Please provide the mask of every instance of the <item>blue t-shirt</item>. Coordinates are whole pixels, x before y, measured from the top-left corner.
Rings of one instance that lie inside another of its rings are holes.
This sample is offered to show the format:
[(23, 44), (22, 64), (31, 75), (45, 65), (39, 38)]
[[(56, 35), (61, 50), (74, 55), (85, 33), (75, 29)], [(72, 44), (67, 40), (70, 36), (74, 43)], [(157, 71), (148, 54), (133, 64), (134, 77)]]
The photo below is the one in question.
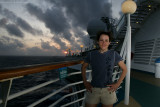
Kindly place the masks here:
[(91, 65), (92, 69), (92, 79), (91, 84), (94, 88), (95, 87), (103, 88), (112, 83), (112, 75), (114, 67), (114, 65), (117, 65), (120, 60), (121, 62), (122, 58), (117, 52), (112, 50), (108, 50), (107, 52), (101, 53), (100, 54), (99, 50), (94, 50), (96, 51), (89, 52), (85, 59), (84, 58), (84, 62), (89, 63)]

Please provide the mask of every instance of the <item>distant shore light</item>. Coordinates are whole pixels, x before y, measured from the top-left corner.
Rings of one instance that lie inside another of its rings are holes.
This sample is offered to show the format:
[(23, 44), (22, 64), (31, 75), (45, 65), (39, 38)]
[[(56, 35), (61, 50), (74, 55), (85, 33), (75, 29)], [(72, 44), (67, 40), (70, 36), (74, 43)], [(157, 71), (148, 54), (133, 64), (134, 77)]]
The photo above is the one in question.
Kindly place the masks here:
[(81, 48), (83, 48), (83, 45), (80, 45)]

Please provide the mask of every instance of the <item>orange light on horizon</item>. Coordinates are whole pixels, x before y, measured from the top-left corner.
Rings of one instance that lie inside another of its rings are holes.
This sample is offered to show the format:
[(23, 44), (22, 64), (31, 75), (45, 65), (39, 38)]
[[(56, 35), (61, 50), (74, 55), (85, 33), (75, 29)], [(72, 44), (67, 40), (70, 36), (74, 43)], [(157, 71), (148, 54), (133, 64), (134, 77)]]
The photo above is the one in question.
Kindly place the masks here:
[(80, 45), (81, 48), (83, 48), (83, 45)]

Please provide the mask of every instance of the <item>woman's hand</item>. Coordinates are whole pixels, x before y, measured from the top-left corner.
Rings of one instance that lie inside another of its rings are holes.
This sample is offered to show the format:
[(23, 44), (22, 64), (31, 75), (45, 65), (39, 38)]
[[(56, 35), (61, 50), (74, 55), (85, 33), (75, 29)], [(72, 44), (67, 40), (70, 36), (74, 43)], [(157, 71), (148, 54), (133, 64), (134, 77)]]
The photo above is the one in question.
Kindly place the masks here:
[(113, 92), (117, 90), (117, 88), (121, 85), (118, 83), (114, 83), (110, 85), (106, 85), (109, 87), (108, 90), (108, 91), (112, 91)]
[(84, 87), (85, 85), (86, 90), (92, 92), (92, 84), (91, 86), (90, 82), (86, 82), (88, 81), (84, 82)]

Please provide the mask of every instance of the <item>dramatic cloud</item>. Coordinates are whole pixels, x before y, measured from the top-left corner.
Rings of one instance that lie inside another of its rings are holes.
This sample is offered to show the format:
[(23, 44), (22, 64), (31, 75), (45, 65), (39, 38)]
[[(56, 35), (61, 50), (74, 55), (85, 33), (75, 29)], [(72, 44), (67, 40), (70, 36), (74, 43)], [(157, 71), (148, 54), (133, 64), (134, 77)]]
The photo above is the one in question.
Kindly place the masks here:
[[(103, 17), (111, 17), (112, 12), (111, 9), (112, 4), (108, 2), (110, 1), (102, 0), (79, 0), (81, 1), (73, 0), (43, 0), (45, 1), (41, 2), (38, 0), (32, 1), (30, 0), (23, 4), (23, 6), (19, 5), (19, 7), (23, 10), (15, 10), (19, 8), (17, 8), (13, 9), (12, 7), (8, 7), (7, 4), (3, 5), (4, 4), (0, 4), (0, 29), (2, 32), (5, 28), (10, 35), (6, 37), (13, 36), (10, 38), (14, 38), (13, 35), (20, 38), (16, 38), (19, 40), (25, 41), (25, 45), (29, 45), (23, 47), (23, 51), (18, 45), (14, 45), (18, 47), (16, 48), (17, 52), (24, 51), (20, 53), (22, 54), (27, 55), (62, 55), (61, 53), (68, 48), (72, 48), (70, 49), (74, 51), (76, 50), (80, 50), (80, 45), (84, 45), (84, 47), (88, 46), (92, 42), (89, 40), (89, 36), (87, 33), (87, 26), (90, 21), (94, 19), (100, 20), (102, 16)], [(42, 31), (32, 27), (35, 25), (38, 26), (35, 24), (40, 24), (39, 28), (44, 30)], [(33, 35), (44, 35), (41, 37), (37, 37)], [(7, 46), (7, 42), (4, 44), (3, 42), (3, 47)], [(35, 46), (32, 44), (36, 44), (34, 43), (40, 43)], [(28, 40), (32, 39), (33, 43)], [(28, 33), (24, 33), (27, 32), (31, 34), (27, 35), (26, 34)], [(32, 23), (33, 19), (34, 21), (32, 26)], [(28, 21), (32, 21), (29, 24)], [(8, 43), (9, 47), (11, 43)], [(18, 4), (15, 5), (18, 6)], [(28, 17), (23, 17), (26, 16)], [(18, 42), (13, 42), (16, 43)]]
[[(0, 39), (1, 44), (3, 44), (4, 47), (4, 44), (8, 45), (8, 47), (10, 47), (9, 45), (11, 45), (12, 48), (23, 48), (24, 47), (24, 44), (18, 40), (16, 39), (12, 39), (8, 37), (3, 36)], [(3, 50), (3, 49), (6, 49), (6, 48), (3, 48), (1, 47), (1, 49)], [(8, 45), (8, 44), (10, 44)]]
[(13, 24), (9, 24), (5, 26), (7, 27), (6, 28), (8, 32), (12, 35), (14, 35), (18, 37), (24, 37), (24, 36), (23, 32), (19, 29), (17, 25)]
[(30, 14), (35, 16), (41, 21), (45, 23), (46, 27), (50, 29), (53, 34), (55, 34), (54, 38), (53, 36), (54, 41), (60, 45), (62, 50), (67, 48), (65, 43), (61, 40), (64, 38), (68, 40), (69, 42), (73, 41), (71, 39), (71, 35), (69, 31), (70, 27), (69, 22), (68, 24), (66, 17), (65, 19), (64, 13), (60, 10), (54, 7), (50, 8), (52, 9), (47, 9), (46, 12), (43, 13), (42, 11), (43, 10), (38, 7), (32, 4), (27, 4), (27, 6), (26, 6)]
[(26, 5), (27, 9), (28, 9), (29, 13), (37, 17), (37, 18), (45, 23), (46, 27), (51, 28), (49, 29), (53, 32), (51, 33), (63, 33), (61, 32), (66, 31), (66, 29), (70, 28), (70, 27), (62, 11), (60, 10), (56, 7), (52, 7), (51, 9), (47, 9), (46, 12), (43, 13), (41, 8), (38, 7), (30, 3)]
[(34, 35), (38, 34), (36, 35), (42, 35), (42, 31), (34, 29), (24, 20), (20, 18), (17, 18), (16, 23), (24, 30)]
[[(111, 8), (110, 3), (106, 2), (103, 0), (100, 3), (98, 0), (94, 0), (90, 1), (82, 0), (77, 3), (77, 1), (73, 0), (66, 1), (64, 0), (51, 0), (48, 2), (52, 4), (52, 7), (44, 11), (43, 12), (41, 8), (35, 5), (30, 3), (26, 5), (27, 9), (30, 14), (34, 16), (41, 21), (45, 23), (46, 27), (50, 29), (53, 34), (55, 34), (56, 35), (52, 38), (63, 48), (60, 49), (65, 49), (67, 48), (63, 40), (63, 38), (67, 39), (73, 47), (79, 49), (79, 44), (77, 44), (77, 41), (82, 42), (80, 43), (86, 45), (89, 37), (85, 36), (83, 36), (87, 34), (82, 31), (86, 30), (89, 20), (96, 18), (100, 19), (103, 16), (110, 16), (111, 14)], [(103, 10), (106, 5), (107, 7), (107, 11), (105, 11)], [(70, 31), (74, 32), (74, 35), (70, 33), (72, 32)], [(78, 38), (78, 40), (74, 39), (77, 38)]]
[(0, 55), (19, 55), (34, 56), (61, 56), (63, 55), (62, 51), (57, 49), (53, 46), (50, 45), (49, 42), (46, 42), (42, 41), (41, 44), (41, 48), (37, 47), (26, 48), (24, 44), (20, 41), (16, 39), (12, 39), (8, 37), (4, 36), (1, 36), (0, 34), (1, 39), (0, 37)]
[(0, 55), (23, 55), (24, 54), (24, 50), (22, 49), (24, 46), (25, 45), (21, 42), (15, 39), (12, 39), (8, 37), (2, 36), (1, 35), (0, 42)]
[(37, 35), (42, 35), (42, 31), (32, 28), (30, 24), (25, 21), (25, 20), (21, 18), (16, 16), (13, 12), (7, 9), (2, 9), (2, 7), (0, 4), (0, 14), (4, 15), (4, 16), (13, 22), (14, 22), (16, 26), (21, 28), (27, 32), (28, 32), (34, 35), (39, 34)]
[(51, 45), (50, 47), (49, 42), (43, 42), (42, 40), (41, 47), (44, 49), (51, 49)]
[(13, 24), (7, 24), (8, 22), (6, 18), (4, 18), (0, 20), (0, 25), (1, 23), (0, 27), (2, 27), (6, 29), (11, 36), (13, 35), (17, 37), (21, 37), (20, 38), (24, 37), (24, 35), (22, 31), (21, 31), (17, 25)]
[(111, 8), (111, 4), (109, 3), (105, 0), (100, 0), (102, 1), (96, 0), (82, 0), (77, 2), (76, 0), (49, 0), (54, 6), (61, 7), (61, 9), (64, 9), (68, 18), (73, 23), (75, 27), (78, 26), (83, 27), (81, 28), (86, 28), (89, 21), (90, 20), (94, 18), (98, 18), (99, 19), (104, 16), (110, 17), (112, 13)]
[(39, 56), (47, 56), (54, 55), (50, 53), (41, 49), (37, 47), (33, 47), (31, 48), (27, 48), (26, 53), (26, 55)]
[(69, 23), (68, 23), (66, 18), (65, 17), (63, 12), (56, 7), (52, 7), (51, 9), (47, 9), (44, 13), (41, 11), (43, 10), (38, 7), (32, 4), (27, 4), (27, 6), (26, 6), (30, 14), (35, 16), (40, 20), (45, 23), (46, 27), (50, 29), (52, 33), (56, 35), (55, 37), (54, 35), (54, 39), (59, 42), (57, 43), (59, 44), (63, 47), (65, 47), (64, 43), (63, 42), (60, 38), (64, 38), (70, 41), (71, 43), (72, 39), (71, 41), (71, 35), (69, 31), (70, 27)]
[(61, 47), (61, 49), (67, 49), (67, 47), (65, 43), (59, 38), (55, 36), (52, 37), (52, 38), (54, 42), (58, 43)]
[(6, 18), (2, 18), (4, 19), (0, 19), (0, 27), (5, 27), (7, 23), (8, 22)]
[(42, 41), (41, 44), (41, 48), (36, 47), (28, 48), (26, 50), (26, 55), (41, 56), (62, 56), (63, 55), (62, 51), (57, 49), (53, 46), (50, 45), (49, 42), (46, 42)]

